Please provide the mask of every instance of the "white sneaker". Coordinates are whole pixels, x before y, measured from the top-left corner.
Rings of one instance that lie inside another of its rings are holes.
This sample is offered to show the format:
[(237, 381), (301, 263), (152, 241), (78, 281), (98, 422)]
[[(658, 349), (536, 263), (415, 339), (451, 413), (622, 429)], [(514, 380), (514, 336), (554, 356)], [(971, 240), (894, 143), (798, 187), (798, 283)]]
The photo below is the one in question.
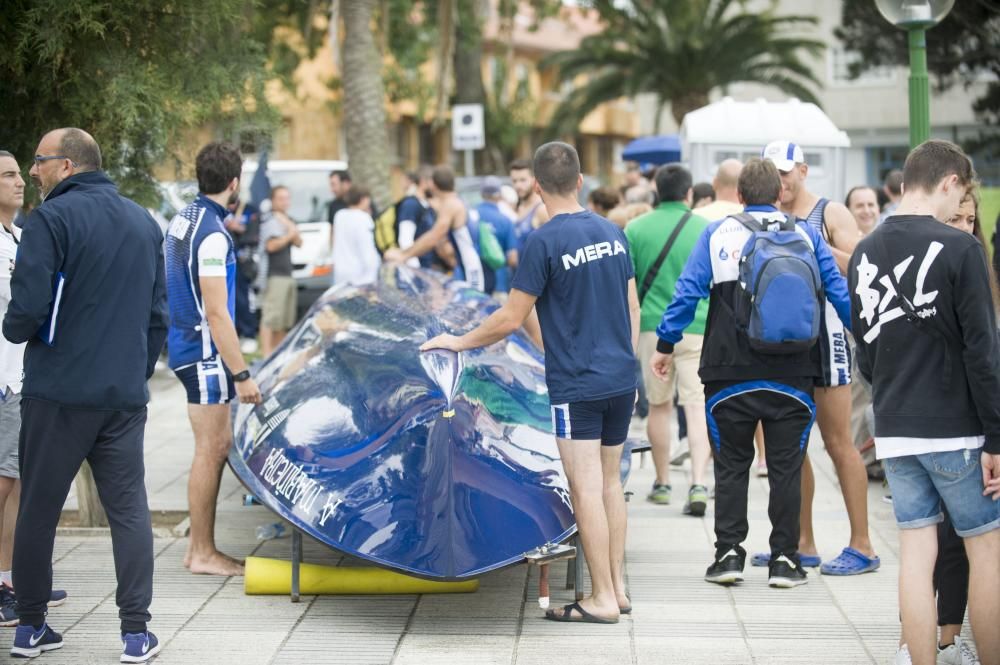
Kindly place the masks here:
[(907, 645), (903, 644), (896, 653), (894, 661), (894, 665), (912, 665), (912, 661), (908, 649)]
[(679, 441), (674, 450), (672, 450), (671, 466), (682, 466), (685, 461), (690, 457), (690, 450), (687, 436)]
[(937, 665), (981, 665), (975, 654), (969, 641), (957, 636), (954, 643), (943, 649), (939, 649), (937, 656)]

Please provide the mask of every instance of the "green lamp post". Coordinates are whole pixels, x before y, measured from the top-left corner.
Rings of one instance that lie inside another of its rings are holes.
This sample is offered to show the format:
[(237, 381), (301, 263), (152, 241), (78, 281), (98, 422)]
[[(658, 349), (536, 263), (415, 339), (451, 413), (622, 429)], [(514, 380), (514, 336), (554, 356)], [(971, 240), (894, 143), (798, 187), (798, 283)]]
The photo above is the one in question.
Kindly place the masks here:
[(910, 145), (912, 149), (930, 137), (930, 101), (926, 49), (926, 31), (941, 21), (953, 7), (955, 0), (875, 0), (878, 10), (891, 23), (908, 31), (910, 67), (909, 88), (909, 115)]

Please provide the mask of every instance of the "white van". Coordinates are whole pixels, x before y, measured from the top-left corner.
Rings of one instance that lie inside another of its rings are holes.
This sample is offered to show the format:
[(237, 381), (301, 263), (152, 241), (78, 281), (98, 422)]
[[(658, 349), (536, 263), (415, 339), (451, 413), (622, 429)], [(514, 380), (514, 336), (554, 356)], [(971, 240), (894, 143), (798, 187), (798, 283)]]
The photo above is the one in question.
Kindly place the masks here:
[[(332, 273), (330, 242), (332, 229), (328, 219), (328, 206), (333, 197), (329, 187), (329, 176), (332, 171), (348, 169), (346, 162), (337, 160), (270, 160), (266, 164), (271, 187), (281, 185), (288, 187), (291, 195), (291, 207), (288, 215), (297, 223), (303, 242), (301, 247), (292, 247), (293, 274), (298, 285), (298, 311), (300, 316), (331, 285)], [(250, 186), (258, 167), (257, 161), (244, 161), (241, 179), (241, 198), (249, 200)]]

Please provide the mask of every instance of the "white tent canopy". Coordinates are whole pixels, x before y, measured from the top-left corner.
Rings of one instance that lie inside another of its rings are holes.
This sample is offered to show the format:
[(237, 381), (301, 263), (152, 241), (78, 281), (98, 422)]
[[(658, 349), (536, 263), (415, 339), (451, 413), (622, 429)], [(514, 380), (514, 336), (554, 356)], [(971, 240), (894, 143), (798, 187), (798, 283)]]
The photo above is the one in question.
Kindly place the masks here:
[(730, 157), (745, 160), (759, 155), (766, 144), (775, 140), (790, 140), (802, 146), (809, 169), (807, 188), (820, 195), (839, 200), (845, 193), (845, 151), (851, 145), (847, 134), (839, 129), (818, 106), (793, 99), (786, 102), (769, 102), (763, 99), (741, 102), (726, 98), (686, 114), (681, 127), (682, 153), (690, 165), (695, 181), (711, 180), (719, 163)]

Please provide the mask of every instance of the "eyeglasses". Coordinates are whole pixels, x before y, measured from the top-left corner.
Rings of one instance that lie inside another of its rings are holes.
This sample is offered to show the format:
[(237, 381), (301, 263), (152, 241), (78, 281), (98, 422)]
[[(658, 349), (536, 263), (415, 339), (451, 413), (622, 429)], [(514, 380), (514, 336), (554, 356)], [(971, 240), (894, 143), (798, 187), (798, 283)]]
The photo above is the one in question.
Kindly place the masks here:
[(33, 159), (34, 163), (37, 165), (47, 161), (54, 160), (69, 159), (73, 167), (77, 169), (78, 164), (66, 156), (62, 155), (53, 155), (49, 156), (35, 155)]

